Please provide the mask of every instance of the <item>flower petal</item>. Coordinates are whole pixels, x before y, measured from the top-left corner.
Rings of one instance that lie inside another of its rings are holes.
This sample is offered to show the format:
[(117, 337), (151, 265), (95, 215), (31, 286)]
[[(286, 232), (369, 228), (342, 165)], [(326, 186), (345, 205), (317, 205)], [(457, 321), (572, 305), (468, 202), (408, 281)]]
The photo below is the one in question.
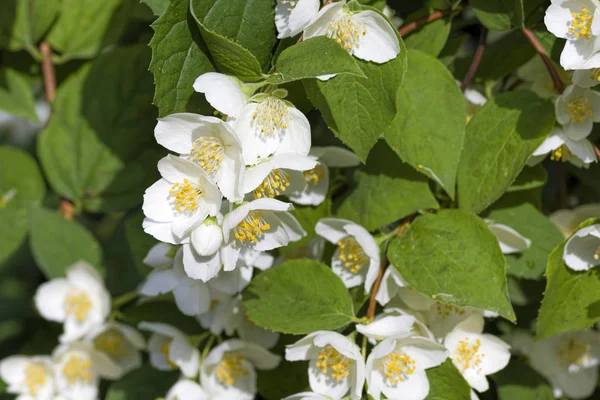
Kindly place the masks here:
[(219, 73), (209, 72), (198, 77), (194, 83), (193, 87), (196, 92), (204, 93), (208, 102), (216, 109), (226, 115), (236, 118), (246, 104), (246, 98), (243, 91), (235, 78)]

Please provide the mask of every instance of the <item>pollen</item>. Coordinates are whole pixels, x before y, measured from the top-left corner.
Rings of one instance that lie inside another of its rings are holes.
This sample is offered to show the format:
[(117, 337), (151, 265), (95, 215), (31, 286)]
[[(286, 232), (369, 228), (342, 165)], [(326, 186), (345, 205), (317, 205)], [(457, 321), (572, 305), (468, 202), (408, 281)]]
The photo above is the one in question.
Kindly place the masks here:
[(350, 371), (350, 366), (354, 361), (342, 355), (333, 347), (328, 345), (318, 353), (318, 357), (315, 364), (322, 374), (329, 376), (338, 381), (340, 381), (349, 376)]
[(280, 99), (276, 97), (269, 97), (258, 105), (252, 117), (257, 126), (260, 131), (260, 133), (268, 137), (272, 136), (288, 128), (290, 120), (290, 117), (287, 105)]
[(560, 147), (556, 149), (551, 153), (550, 157), (551, 161), (564, 162), (572, 158), (572, 156), (573, 156), (571, 152), (565, 145), (561, 145)]
[(265, 221), (260, 211), (251, 211), (234, 229), (234, 236), (242, 242), (251, 243), (257, 243), (259, 238), (267, 231), (271, 228), (270, 224)]
[(365, 253), (361, 245), (352, 237), (346, 237), (337, 242), (338, 248), (339, 248), (338, 259), (343, 262), (344, 267), (353, 273), (357, 273), (363, 266), (368, 264), (370, 258)]
[(285, 192), (290, 185), (290, 175), (287, 173), (279, 169), (274, 169), (253, 192), (255, 199), (264, 198), (274, 198), (280, 195)]
[(25, 386), (30, 394), (35, 396), (40, 390), (47, 382), (47, 377), (45, 365), (41, 363), (33, 362), (27, 365), (24, 372), (24, 378), (20, 385)]
[(322, 166), (318, 164), (315, 168), (303, 172), (306, 183), (315, 185), (323, 179), (324, 175), (324, 171)]
[(337, 41), (340, 46), (341, 46), (350, 53), (351, 53), (358, 47), (360, 38), (366, 34), (366, 28), (362, 22), (357, 21), (353, 21), (351, 17), (347, 14), (342, 15), (331, 22), (327, 30), (327, 36)]
[(590, 351), (591, 345), (585, 341), (572, 338), (568, 338), (558, 345), (557, 354), (561, 362), (567, 366), (576, 365), (582, 366), (589, 362), (591, 358)]
[(291, 12), (295, 7), (298, 2), (298, 0), (281, 0), (281, 3), (288, 6), (287, 9), (288, 12)]
[(85, 321), (92, 307), (92, 303), (89, 297), (85, 292), (77, 290), (67, 295), (65, 299), (66, 313), (68, 315), (74, 315), (77, 321), (81, 322)]
[(164, 357), (169, 367), (173, 369), (176, 368), (176, 364), (175, 364), (170, 360), (169, 355), (170, 347), (173, 340), (174, 339), (166, 339), (160, 346), (159, 351)]
[(182, 183), (177, 183), (173, 184), (169, 192), (170, 196), (174, 198), (174, 207), (177, 212), (189, 212), (195, 210), (198, 206), (198, 198), (203, 196), (203, 192), (200, 187), (193, 184), (186, 178), (185, 178)]
[(600, 81), (600, 68), (593, 68), (591, 71), (591, 73), (590, 78), (597, 81)]
[(473, 369), (478, 372), (481, 372), (480, 364), (485, 356), (486, 355), (480, 352), (481, 343), (480, 338), (472, 341), (468, 338), (459, 341), (459, 345), (454, 353), (453, 358), (455, 362), (463, 372), (469, 369)]
[(599, 259), (600, 261), (600, 245), (596, 250), (595, 254), (593, 256), (594, 260), (598, 261)]
[(122, 333), (116, 330), (112, 329), (105, 332), (98, 336), (94, 340), (94, 344), (95, 348), (105, 353), (109, 356), (114, 359), (121, 359), (125, 356), (127, 352), (127, 348), (126, 341)]
[(93, 380), (92, 363), (90, 360), (74, 355), (72, 355), (63, 367), (62, 371), (69, 385), (72, 385), (79, 382), (89, 383)]
[(380, 367), (385, 377), (390, 383), (395, 384), (406, 380), (416, 371), (416, 361), (406, 354), (402, 352), (397, 352), (395, 351), (388, 354), (384, 362)]
[(593, 112), (591, 109), (591, 101), (587, 98), (583, 97), (574, 100), (568, 103), (568, 111), (571, 121), (579, 123), (583, 122), (587, 119), (593, 119)]
[(447, 319), (450, 315), (454, 314), (459, 315), (464, 315), (465, 311), (461, 308), (457, 306), (453, 305), (437, 303), (436, 308), (437, 314), (443, 319)]
[(240, 377), (248, 375), (248, 370), (245, 369), (243, 365), (244, 358), (238, 355), (226, 353), (218, 365), (216, 369), (217, 377), (221, 383), (230, 386), (234, 384)]
[(222, 142), (217, 137), (211, 136), (204, 136), (195, 140), (193, 144), (190, 156), (190, 160), (198, 164), (209, 176), (214, 177), (218, 170), (224, 158), (224, 147)]
[(573, 12), (571, 15), (572, 17), (571, 26), (568, 30), (568, 33), (572, 34), (576, 38), (583, 38), (589, 40), (591, 36), (591, 30), (593, 18), (593, 14), (590, 10), (586, 8), (582, 8), (580, 13)]

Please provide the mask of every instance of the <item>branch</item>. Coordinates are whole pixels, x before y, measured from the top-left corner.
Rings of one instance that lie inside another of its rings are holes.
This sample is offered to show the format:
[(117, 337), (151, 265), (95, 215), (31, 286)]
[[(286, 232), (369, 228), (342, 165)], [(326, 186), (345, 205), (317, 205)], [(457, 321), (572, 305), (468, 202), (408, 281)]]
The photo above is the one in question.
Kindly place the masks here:
[(600, 161), (600, 148), (594, 144), (592, 143), (593, 148), (594, 148), (597, 159)]
[(462, 83), (461, 88), (463, 92), (467, 89), (475, 75), (478, 69), (482, 59), (485, 49), (488, 30), (482, 26), (477, 48), (471, 65)]
[(454, 9), (448, 9), (436, 11), (429, 15), (417, 20), (410, 22), (403, 26), (398, 29), (399, 34), (403, 37), (424, 25), (429, 23), (440, 19), (448, 15), (460, 12), (466, 7), (466, 3), (462, 3)]
[(553, 82), (553, 86), (558, 93), (562, 93), (564, 90), (564, 85), (561, 78), (552, 61), (543, 47), (535, 35), (529, 28), (523, 27), (522, 31), (530, 43), (542, 59), (550, 75)]

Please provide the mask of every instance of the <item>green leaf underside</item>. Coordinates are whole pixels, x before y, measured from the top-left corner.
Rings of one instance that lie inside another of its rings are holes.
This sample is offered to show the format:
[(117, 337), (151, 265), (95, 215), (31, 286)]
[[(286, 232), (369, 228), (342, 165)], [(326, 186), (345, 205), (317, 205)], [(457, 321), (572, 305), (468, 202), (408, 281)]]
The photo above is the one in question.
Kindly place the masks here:
[(318, 207), (306, 206), (295, 206), (295, 210), (293, 212), (294, 217), (298, 220), (302, 227), (307, 233), (302, 239), (296, 242), (290, 242), (287, 246), (280, 248), (280, 252), (286, 259), (308, 257), (310, 253), (309, 244), (311, 241), (318, 237), (316, 234), (314, 229), (318, 221), (323, 218), (331, 217), (331, 199), (325, 199)]

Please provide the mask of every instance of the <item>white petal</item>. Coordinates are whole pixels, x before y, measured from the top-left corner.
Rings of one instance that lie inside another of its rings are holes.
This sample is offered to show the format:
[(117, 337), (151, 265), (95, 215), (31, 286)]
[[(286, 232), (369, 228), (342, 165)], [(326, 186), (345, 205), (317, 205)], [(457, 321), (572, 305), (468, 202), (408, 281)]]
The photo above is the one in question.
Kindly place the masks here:
[(563, 5), (563, 2), (553, 2), (546, 11), (544, 22), (548, 30), (556, 36), (563, 39), (567, 38), (568, 31), (569, 27), (569, 22), (572, 20), (571, 11)]
[(200, 279), (205, 283), (217, 275), (222, 266), (221, 253), (218, 251), (209, 256), (201, 256), (195, 251), (191, 245), (183, 245), (183, 252), (184, 255), (183, 260), (185, 271), (188, 276), (193, 279)]
[(295, 153), (303, 155), (308, 155), (311, 147), (311, 131), (309, 122), (305, 115), (300, 111), (295, 108), (288, 107), (288, 112), (290, 117), (289, 126), (284, 132), (280, 142), (275, 153)]
[(169, 357), (179, 368), (184, 376), (191, 378), (195, 377), (198, 373), (198, 369), (200, 368), (200, 352), (189, 344), (186, 340), (174, 340), (169, 347)]
[(325, 200), (329, 189), (329, 170), (325, 164), (321, 163), (319, 167), (322, 171), (322, 176), (316, 184), (308, 182), (305, 189), (300, 192), (293, 192), (287, 195), (290, 200), (301, 205), (309, 205), (318, 206)]
[(175, 113), (159, 119), (155, 129), (155, 138), (158, 143), (169, 150), (184, 155), (189, 154), (192, 148), (193, 141), (195, 141), (194, 132), (202, 128), (203, 124), (203, 117), (199, 115), (190, 113)]
[(587, 118), (584, 122), (578, 123), (571, 122), (563, 126), (566, 137), (573, 140), (581, 140), (587, 138), (590, 134), (593, 128), (593, 121), (588, 119)]
[(504, 254), (509, 254), (523, 252), (531, 246), (531, 241), (513, 229), (505, 225), (494, 223), (489, 225), (490, 230), (492, 231), (498, 240), (501, 249)]
[(247, 169), (244, 182), (244, 193), (248, 193), (257, 188), (270, 173), (276, 169), (284, 169), (298, 171), (304, 171), (309, 170), (315, 167), (317, 163), (315, 159), (311, 157), (302, 155), (295, 153), (281, 153), (273, 156), (261, 163)]
[(367, 61), (372, 61), (378, 63), (384, 63), (393, 59), (400, 53), (400, 46), (395, 29), (380, 15), (373, 11), (368, 10), (356, 13), (351, 19), (364, 24), (365, 30), (365, 34), (359, 37), (359, 43), (353, 52), (354, 56)]
[(172, 223), (168, 222), (159, 222), (148, 218), (144, 218), (142, 226), (145, 232), (160, 241), (172, 244), (180, 244), (184, 241), (180, 238), (173, 234), (172, 228)]
[(278, 134), (265, 135), (264, 133), (261, 133), (253, 117), (259, 105), (256, 103), (250, 103), (243, 108), (238, 118), (233, 124), (233, 128), (238, 135), (241, 143), (243, 154), (243, 158), (246, 165), (253, 165), (272, 154), (276, 151), (280, 143), (280, 138)]
[(324, 394), (330, 396), (335, 399), (341, 399), (347, 395), (351, 386), (349, 377), (345, 377), (340, 380), (333, 379), (329, 376), (322, 373), (320, 369), (316, 367), (315, 362), (310, 362), (308, 370), (310, 388), (315, 392)]
[(271, 212), (264, 212), (263, 217), (266, 222), (270, 224), (270, 229), (264, 232), (263, 235), (256, 244), (254, 248), (261, 251), (267, 251), (284, 246), (285, 246), (291, 242), (297, 241), (306, 235), (306, 233), (300, 224), (291, 213), (285, 212), (281, 212), (276, 214)]
[(180, 284), (177, 274), (171, 269), (162, 271), (157, 269), (150, 272), (146, 279), (138, 290), (139, 293), (146, 296), (152, 296), (152, 297), (171, 292), (176, 287)]
[(246, 103), (246, 98), (243, 92), (235, 78), (223, 74), (210, 72), (202, 75), (197, 78), (193, 86), (195, 91), (205, 94), (207, 101), (216, 109), (224, 114), (237, 118)]
[(571, 153), (580, 160), (584, 163), (587, 164), (597, 161), (596, 153), (593, 145), (588, 139), (584, 139), (579, 141), (575, 141), (567, 139), (565, 144)]
[(168, 393), (167, 392), (166, 400), (210, 400), (208, 396), (199, 384), (190, 380), (182, 379), (172, 386)]
[(410, 332), (416, 319), (412, 316), (406, 315), (401, 316), (383, 316), (382, 318), (374, 320), (374, 321), (367, 325), (359, 324), (356, 325), (356, 330), (360, 333), (368, 337), (378, 340), (380, 340), (400, 334)]
[(24, 378), (24, 373), (25, 369), (30, 362), (30, 358), (23, 356), (10, 356), (1, 360), (0, 362), (0, 376), (4, 382), (11, 386), (20, 386), (20, 385)]
[(345, 230), (345, 226), (354, 223), (348, 220), (341, 219), (337, 218), (324, 218), (319, 220), (315, 228), (315, 232), (320, 236), (332, 243), (335, 244), (348, 235), (347, 231)]
[(177, 306), (182, 313), (189, 316), (194, 316), (202, 314), (210, 310), (211, 297), (210, 293), (207, 285), (201, 281), (197, 281), (192, 284), (179, 286), (174, 291), (174, 296)]
[(304, 39), (308, 39), (312, 37), (326, 35), (327, 31), (332, 21), (344, 13), (345, 2), (333, 2), (322, 8), (311, 20), (309, 24), (304, 31)]
[(344, 168), (357, 166), (360, 164), (360, 160), (356, 154), (342, 147), (334, 146), (319, 147), (315, 146), (311, 148), (310, 155), (314, 155), (322, 162), (331, 167), (340, 168)]
[(533, 152), (533, 156), (538, 156), (547, 154), (564, 144), (563, 132), (562, 128), (554, 127), (550, 134), (538, 148)]
[(219, 249), (223, 241), (223, 236), (221, 227), (215, 224), (211, 225), (202, 224), (197, 228), (193, 230), (190, 237), (191, 243), (197, 253), (202, 256), (209, 256), (215, 254)]
[(595, 258), (596, 252), (600, 245), (600, 224), (596, 224), (581, 229), (574, 234), (567, 242), (564, 249), (563, 258), (568, 267), (576, 271), (581, 271), (588, 270), (593, 267), (600, 264), (600, 259)]
[(589, 70), (575, 70), (573, 74), (573, 83), (581, 87), (590, 88), (599, 84), (600, 84), (600, 81), (592, 77), (593, 70)]
[(144, 264), (151, 266), (152, 268), (163, 269), (169, 268), (173, 263), (173, 257), (169, 255), (171, 251), (172, 246), (166, 243), (158, 243), (152, 247), (146, 256), (143, 260)]
[(42, 317), (50, 321), (63, 322), (66, 317), (66, 308), (64, 300), (67, 293), (72, 287), (66, 279), (58, 278), (40, 285), (37, 291), (34, 299), (36, 306)]

